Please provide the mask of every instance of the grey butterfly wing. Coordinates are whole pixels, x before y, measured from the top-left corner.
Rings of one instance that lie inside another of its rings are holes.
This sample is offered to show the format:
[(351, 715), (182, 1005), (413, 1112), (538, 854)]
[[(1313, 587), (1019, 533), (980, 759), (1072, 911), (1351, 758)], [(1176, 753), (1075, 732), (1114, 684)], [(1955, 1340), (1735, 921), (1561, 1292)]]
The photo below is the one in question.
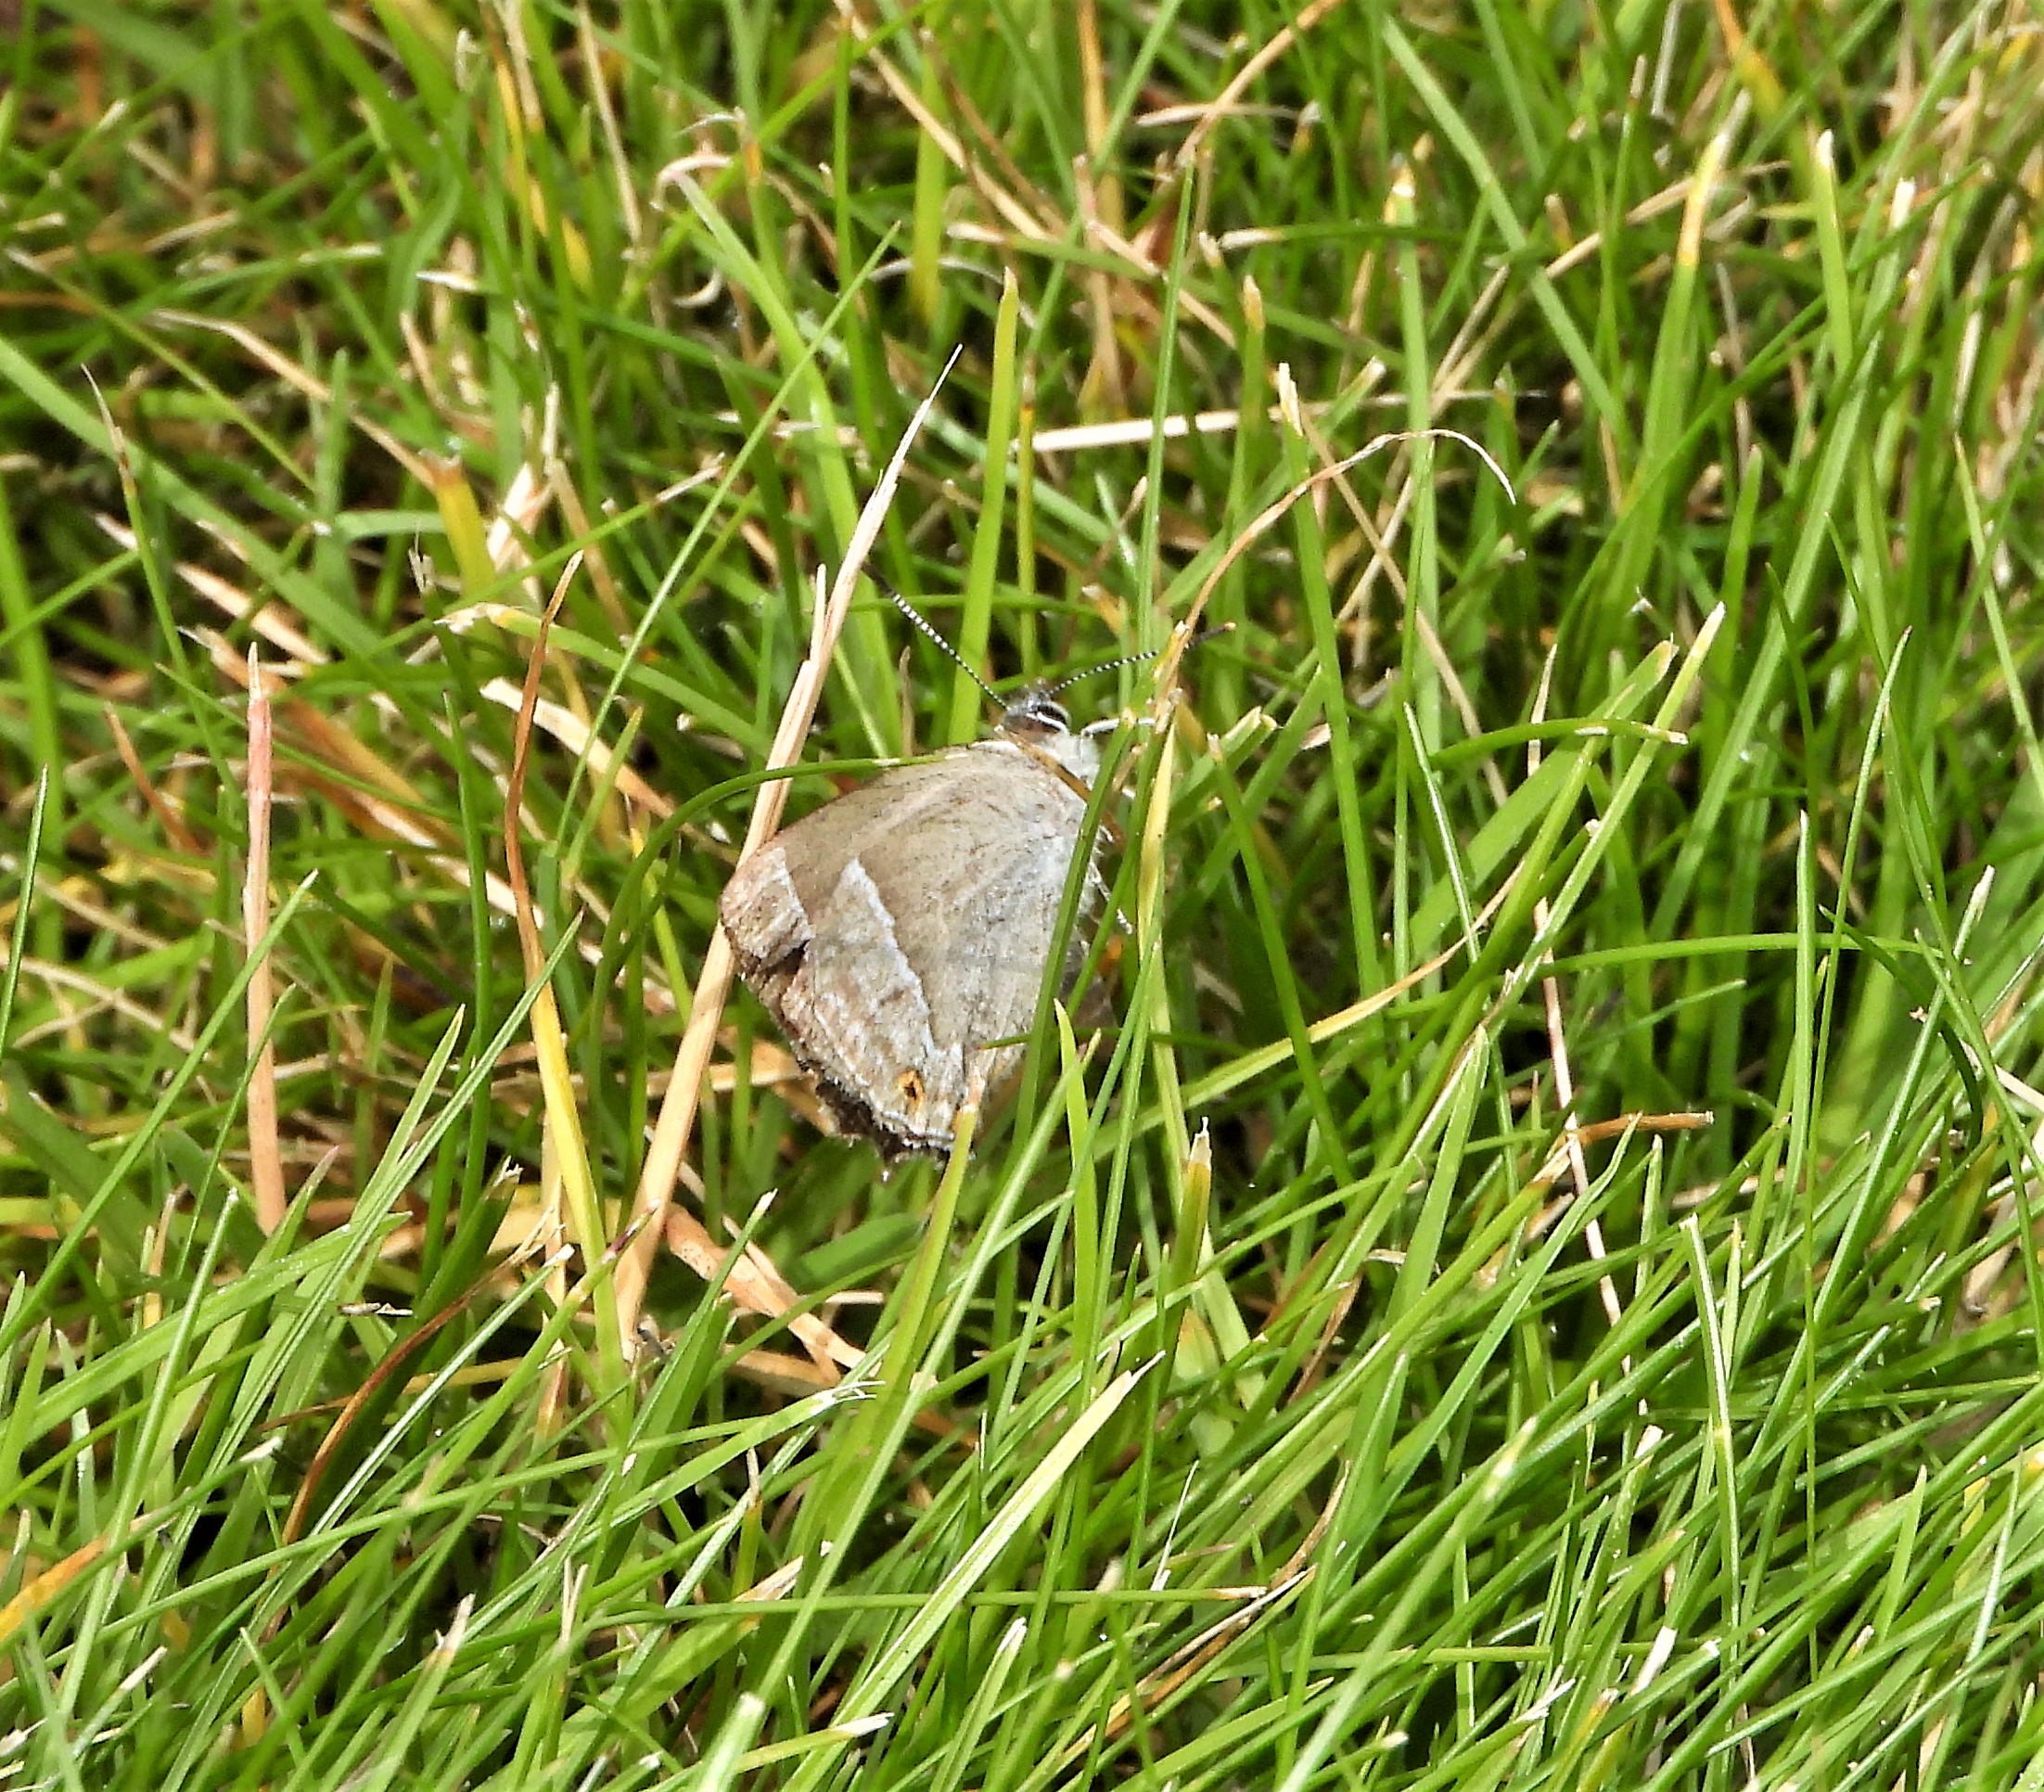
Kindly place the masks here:
[(913, 963), (941, 963), (946, 968), (929, 991), (933, 1033), (940, 1043), (956, 1042), (970, 1050), (1028, 1030), (1055, 933), (1057, 912), (1084, 815), (1085, 799), (1040, 763), (1006, 742), (980, 742), (965, 755), (957, 787), (965, 802), (917, 822), (918, 857), (940, 868), (921, 881), (922, 901), (902, 866), (890, 857), (875, 872), (882, 895), (895, 916), (902, 950)]
[(1056, 914), (1086, 805), (1079, 792), (1012, 743), (996, 738), (921, 766), (899, 768), (803, 818), (738, 869), (720, 908), (745, 975), (779, 1019), (791, 1045), (848, 1131), (874, 1133), (885, 1150), (944, 1149), (960, 1106), (997, 1086), (1020, 1060), (1021, 1045), (990, 1043), (1028, 1030), (1054, 932)]
[(758, 988), (761, 978), (796, 968), (790, 962), (806, 951), (848, 860), (868, 840), (899, 826), (913, 826), (915, 818), (942, 799), (948, 759), (895, 769), (837, 798), (789, 826), (736, 868), (720, 899), (719, 914), (747, 979)]

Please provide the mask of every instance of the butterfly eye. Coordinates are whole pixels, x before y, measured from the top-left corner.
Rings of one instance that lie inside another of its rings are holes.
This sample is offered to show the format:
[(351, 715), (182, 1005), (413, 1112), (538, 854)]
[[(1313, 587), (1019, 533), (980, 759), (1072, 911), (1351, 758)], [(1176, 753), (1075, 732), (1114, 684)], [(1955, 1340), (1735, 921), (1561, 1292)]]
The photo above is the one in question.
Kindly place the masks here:
[(1071, 730), (1068, 713), (1064, 707), (1041, 690), (1029, 690), (1010, 705), (1003, 718), (1003, 726), (1010, 731), (1069, 734)]

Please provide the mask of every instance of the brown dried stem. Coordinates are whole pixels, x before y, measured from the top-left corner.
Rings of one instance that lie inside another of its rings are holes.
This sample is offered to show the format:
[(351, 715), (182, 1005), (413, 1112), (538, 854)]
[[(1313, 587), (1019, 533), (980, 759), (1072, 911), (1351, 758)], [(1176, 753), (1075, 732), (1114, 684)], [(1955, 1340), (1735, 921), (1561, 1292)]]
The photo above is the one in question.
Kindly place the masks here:
[[(730, 943), (720, 925), (712, 932), (696, 988), (688, 1019), (640, 1180), (631, 1222), (637, 1234), (622, 1246), (616, 1274), (616, 1314), (622, 1349), (632, 1353), (654, 1254), (678, 1230), (694, 1248), (688, 1260), (719, 1260), (723, 1254), (692, 1213), (670, 1210), (735, 967)], [(822, 693), (828, 668), (872, 544), (877, 537), (907, 457), (943, 384), (943, 375), (917, 409), (862, 511), (826, 598), (820, 568), (810, 651), (794, 680), (766, 764), (769, 774), (793, 765), (799, 756)], [(739, 863), (772, 838), (785, 808), (788, 782), (770, 775), (759, 789)]]
[[(274, 980), (268, 954), (264, 952), (254, 964), (244, 995), (249, 1042), (257, 1050), (248, 1089), (248, 1113), (252, 1189), (256, 1218), (265, 1233), (274, 1233), (283, 1222), (287, 1207), (279, 1142), (275, 1049), (267, 1034), (275, 1005)], [(269, 926), (270, 826), (274, 784), (274, 723), (272, 707), (262, 681), (258, 652), (252, 642), (247, 658), (249, 683), (246, 775), (249, 846), (242, 898), (245, 947), (251, 954), (257, 954)]]

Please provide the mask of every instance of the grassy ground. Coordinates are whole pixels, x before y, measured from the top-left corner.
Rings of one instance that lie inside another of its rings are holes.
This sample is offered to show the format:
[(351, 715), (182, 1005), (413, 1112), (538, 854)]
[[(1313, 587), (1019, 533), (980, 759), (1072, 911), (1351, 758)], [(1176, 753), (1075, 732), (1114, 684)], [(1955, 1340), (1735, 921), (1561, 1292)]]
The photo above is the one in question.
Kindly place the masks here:
[[(2044, 1294), (2029, 1236), (2043, 1106), (2044, 762), (2038, 752), (2044, 34), (2022, 6), (1326, 5), (687, 6), (657, 0), (0, 0), (0, 1787), (2044, 1787)], [(879, 595), (901, 590), (996, 678), (1056, 674), (1161, 644), (1195, 609), (1237, 627), (1186, 659), (1174, 718), (1144, 665), (1075, 688), (1080, 712), (1158, 716), (1124, 733), (1105, 1025), (1044, 1011), (1024, 1090), (965, 1158), (880, 1179), (871, 1151), (821, 1138), (758, 1005), (703, 972), (713, 916), (827, 582), (864, 557), (790, 802), (891, 754), (987, 726), (982, 701)], [(629, 1232), (692, 1007), (709, 1071), (642, 1309)], [(867, 552), (856, 527), (921, 399), (938, 393)]]

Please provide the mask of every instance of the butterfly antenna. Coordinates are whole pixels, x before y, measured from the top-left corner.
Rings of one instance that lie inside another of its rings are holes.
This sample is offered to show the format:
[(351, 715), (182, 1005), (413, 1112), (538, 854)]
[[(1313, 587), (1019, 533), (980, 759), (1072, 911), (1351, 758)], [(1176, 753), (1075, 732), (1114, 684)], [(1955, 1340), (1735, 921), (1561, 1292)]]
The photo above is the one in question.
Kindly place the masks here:
[(1004, 702), (938, 629), (900, 594), (886, 586), (881, 587), (908, 620), (951, 660), (963, 671), (993, 704), (1000, 707)]
[[(1046, 697), (1054, 696), (1079, 682), (1131, 665), (1142, 663), (1157, 658), (1165, 649), (1158, 648), (1119, 657), (1072, 674), (1048, 686), (1041, 694)], [(1234, 625), (1231, 622), (1224, 622), (1204, 629), (1187, 643), (1187, 650), (1220, 635), (1232, 633)]]

